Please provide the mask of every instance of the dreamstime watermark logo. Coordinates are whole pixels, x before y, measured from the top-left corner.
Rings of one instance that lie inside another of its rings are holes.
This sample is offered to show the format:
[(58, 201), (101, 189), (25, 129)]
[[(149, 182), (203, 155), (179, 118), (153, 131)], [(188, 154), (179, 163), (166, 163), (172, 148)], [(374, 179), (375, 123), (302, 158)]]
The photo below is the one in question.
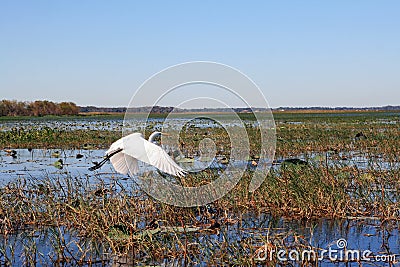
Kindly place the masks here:
[[(184, 207), (201, 206), (221, 198), (235, 186), (243, 176), (247, 167), (246, 162), (251, 158), (250, 151), (251, 145), (255, 137), (257, 141), (257, 154), (259, 161), (255, 169), (251, 174), (251, 180), (248, 188), (250, 192), (255, 191), (265, 179), (272, 164), (275, 152), (276, 139), (275, 132), (275, 124), (272, 113), (262, 92), (251, 79), (238, 70), (223, 64), (212, 62), (189, 62), (167, 68), (146, 80), (135, 93), (130, 102), (125, 115), (123, 132), (124, 136), (133, 132), (134, 124), (139, 124), (143, 136), (155, 121), (150, 118), (151, 110), (146, 115), (146, 120), (138, 122), (136, 115), (130, 112), (131, 108), (143, 106), (147, 102), (154, 108), (161, 105), (163, 100), (174, 94), (180, 96), (180, 103), (176, 104), (165, 119), (158, 123), (162, 125), (156, 129), (168, 134), (162, 137), (163, 146), (175, 149), (173, 155), (184, 155), (180, 138), (185, 126), (198, 119), (211, 121), (223, 128), (230, 142), (230, 150), (226, 168), (210, 183), (195, 187), (185, 187), (166, 179), (163, 175), (157, 174), (150, 179), (143, 177), (139, 177), (139, 185), (143, 190), (156, 199), (168, 204)], [(204, 105), (206, 107), (205, 103), (224, 107), (224, 116), (230, 120), (223, 119), (219, 114), (203, 113), (199, 114), (191, 113), (179, 117), (179, 123), (173, 120), (183, 107)], [(201, 135), (200, 130), (196, 137), (201, 137), (198, 150), (203, 158), (209, 158), (210, 162), (217, 157), (218, 144), (213, 139)], [(242, 120), (234, 108), (239, 107), (237, 103), (256, 119), (250, 123), (259, 136), (250, 138), (246, 129), (246, 121)], [(215, 88), (204, 95), (200, 90), (186, 95), (178, 93), (185, 87), (200, 85)], [(262, 108), (263, 112), (254, 112), (253, 107)], [(205, 163), (204, 171), (207, 167)]]
[(340, 238), (336, 242), (336, 248), (329, 246), (328, 249), (319, 249), (311, 247), (302, 250), (294, 249), (289, 250), (285, 249), (274, 249), (274, 247), (270, 245), (265, 245), (256, 251), (255, 260), (260, 261), (272, 261), (277, 260), (282, 262), (291, 261), (299, 262), (300, 261), (322, 261), (327, 260), (333, 262), (362, 262), (360, 261), (369, 262), (396, 262), (396, 255), (373, 255), (372, 251), (368, 250), (360, 250), (348, 249), (347, 239)]

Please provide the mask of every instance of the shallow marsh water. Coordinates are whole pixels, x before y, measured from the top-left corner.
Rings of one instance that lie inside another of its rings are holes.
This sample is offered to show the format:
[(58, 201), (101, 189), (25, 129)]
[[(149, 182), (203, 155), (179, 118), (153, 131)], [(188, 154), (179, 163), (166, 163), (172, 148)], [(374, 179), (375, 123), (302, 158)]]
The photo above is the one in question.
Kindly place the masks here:
[[(256, 215), (249, 213), (243, 215), (239, 222), (229, 226), (222, 226), (218, 232), (187, 236), (186, 242), (199, 247), (201, 253), (189, 255), (190, 265), (187, 260), (175, 260), (167, 257), (163, 260), (144, 259), (139, 255), (129, 255), (125, 257), (117, 257), (103, 244), (90, 241), (82, 242), (83, 237), (62, 227), (54, 228), (47, 228), (40, 231), (30, 230), (6, 237), (0, 236), (1, 249), (0, 256), (0, 264), (25, 265), (29, 262), (36, 262), (36, 266), (71, 266), (60, 257), (60, 248), (62, 248), (64, 257), (69, 257), (82, 260), (84, 266), (209, 266), (210, 258), (221, 253), (230, 255), (231, 262), (235, 262), (235, 252), (240, 251), (244, 255), (253, 260), (253, 266), (264, 266), (268, 264), (271, 254), (273, 258), (280, 257), (279, 265), (300, 266), (302, 252), (314, 250), (317, 260), (311, 266), (397, 266), (400, 258), (400, 250), (399, 227), (398, 223), (382, 223), (374, 219), (350, 220), (324, 220), (304, 222), (273, 218), (267, 215)], [(274, 250), (264, 253), (257, 250), (250, 252), (243, 247), (243, 243), (261, 249), (269, 244), (274, 244)], [(361, 256), (366, 252), (367, 257), (358, 260), (349, 254), (349, 260), (345, 260), (346, 250)], [(337, 242), (345, 240), (346, 246), (344, 250)], [(322, 253), (331, 249), (332, 253)], [(221, 262), (215, 265), (225, 265)], [(156, 234), (153, 238), (157, 239)]]

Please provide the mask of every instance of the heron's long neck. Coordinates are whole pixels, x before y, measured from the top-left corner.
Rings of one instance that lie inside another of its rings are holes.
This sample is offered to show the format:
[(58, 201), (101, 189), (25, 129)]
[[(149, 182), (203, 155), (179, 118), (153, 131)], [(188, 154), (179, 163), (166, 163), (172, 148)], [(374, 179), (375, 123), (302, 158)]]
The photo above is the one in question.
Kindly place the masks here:
[(161, 132), (154, 132), (149, 136), (148, 141), (152, 143), (153, 142), (155, 141), (155, 138), (161, 135)]

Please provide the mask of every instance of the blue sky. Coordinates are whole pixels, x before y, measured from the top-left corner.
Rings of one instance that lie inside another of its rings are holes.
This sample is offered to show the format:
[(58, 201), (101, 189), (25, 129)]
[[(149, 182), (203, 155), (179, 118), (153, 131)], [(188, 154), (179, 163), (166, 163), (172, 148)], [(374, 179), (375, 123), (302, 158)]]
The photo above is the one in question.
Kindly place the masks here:
[(39, 1), (0, 1), (0, 99), (72, 101), (80, 105), (115, 106), (126, 106), (137, 88), (150, 76), (167, 67), (184, 62), (198, 60), (219, 62), (237, 68), (253, 79), (261, 89), (272, 107), (287, 106), (363, 106), (400, 105), (400, 1), (195, 1)]

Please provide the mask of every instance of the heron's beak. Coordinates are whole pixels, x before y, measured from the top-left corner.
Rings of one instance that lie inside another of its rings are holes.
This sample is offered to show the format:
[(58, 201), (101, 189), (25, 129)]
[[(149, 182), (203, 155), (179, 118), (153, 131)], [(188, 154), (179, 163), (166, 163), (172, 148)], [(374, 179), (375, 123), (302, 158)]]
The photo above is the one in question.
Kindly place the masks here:
[(161, 135), (166, 136), (172, 136), (170, 134), (166, 133), (161, 133)]

